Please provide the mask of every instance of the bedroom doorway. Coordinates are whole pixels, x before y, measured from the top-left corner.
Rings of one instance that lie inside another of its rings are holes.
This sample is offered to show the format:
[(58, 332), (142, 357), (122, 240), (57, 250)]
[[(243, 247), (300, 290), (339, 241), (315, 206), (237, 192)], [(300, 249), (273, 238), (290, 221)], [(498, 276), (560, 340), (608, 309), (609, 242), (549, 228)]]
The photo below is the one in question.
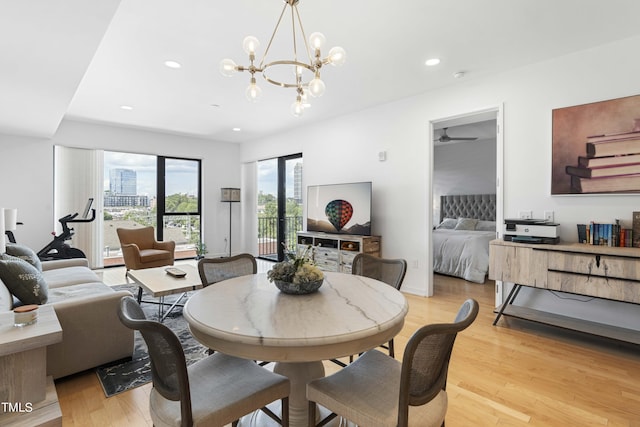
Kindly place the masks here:
[[(434, 267), (434, 258), (433, 231), (443, 218), (440, 218), (440, 195), (495, 194), (496, 206), (495, 211), (496, 237), (500, 237), (500, 227), (497, 225), (502, 223), (503, 202), (502, 191), (503, 155), (502, 105), (494, 107), (430, 121), (430, 138), (431, 168), (428, 185), (429, 191), (429, 205), (432, 209), (432, 214), (428, 215), (427, 224), (431, 243), (427, 245), (428, 251), (428, 295), (433, 295)], [(496, 283), (496, 301), (502, 301), (502, 292)]]

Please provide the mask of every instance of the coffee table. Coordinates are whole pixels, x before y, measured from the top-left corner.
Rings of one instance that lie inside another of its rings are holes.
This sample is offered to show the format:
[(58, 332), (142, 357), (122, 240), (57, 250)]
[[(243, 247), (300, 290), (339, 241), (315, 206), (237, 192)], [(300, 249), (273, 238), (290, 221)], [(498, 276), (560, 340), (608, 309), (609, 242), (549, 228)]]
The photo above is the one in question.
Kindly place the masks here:
[[(176, 306), (183, 306), (179, 303), (186, 295), (188, 291), (193, 291), (202, 288), (202, 283), (197, 268), (191, 265), (179, 265), (178, 268), (187, 274), (183, 277), (174, 277), (166, 272), (166, 267), (159, 267), (137, 270), (129, 270), (125, 275), (139, 285), (138, 302), (144, 302), (158, 304), (158, 316), (161, 323)], [(155, 298), (159, 298), (159, 301), (142, 301), (141, 297), (143, 290)], [(165, 303), (164, 296), (181, 293), (181, 294), (175, 302), (171, 303)], [(165, 306), (170, 306), (166, 311)]]

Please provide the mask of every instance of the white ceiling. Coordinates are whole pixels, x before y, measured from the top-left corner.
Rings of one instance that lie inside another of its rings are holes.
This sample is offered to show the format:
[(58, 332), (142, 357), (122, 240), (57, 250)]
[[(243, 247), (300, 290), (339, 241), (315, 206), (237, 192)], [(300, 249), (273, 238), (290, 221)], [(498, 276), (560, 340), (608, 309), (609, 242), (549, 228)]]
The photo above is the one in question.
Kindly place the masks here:
[[(243, 94), (250, 78), (246, 72), (227, 79), (218, 72), (220, 59), (229, 58), (248, 66), (241, 44), (245, 35), (258, 36), (264, 49), (283, 6), (282, 0), (58, 0), (0, 0), (0, 133), (51, 138), (63, 118), (155, 130), (222, 141), (241, 142), (280, 132), (291, 128), (483, 76), (640, 34), (640, 0), (413, 0), (398, 2), (375, 0), (300, 0), (299, 9), (306, 33), (323, 31), (329, 48), (338, 44), (347, 50), (347, 63), (341, 68), (326, 67), (321, 71), (327, 90), (300, 119), (292, 116), (289, 109), (295, 95), (292, 89), (282, 89), (258, 80), (265, 93), (259, 104), (248, 103)], [(427, 68), (423, 61), (435, 56), (443, 60), (439, 66)], [(169, 69), (162, 64), (168, 59), (182, 63), (182, 69)], [(454, 79), (454, 72), (465, 71), (464, 79)], [(130, 112), (120, 109), (121, 104), (134, 106)]]

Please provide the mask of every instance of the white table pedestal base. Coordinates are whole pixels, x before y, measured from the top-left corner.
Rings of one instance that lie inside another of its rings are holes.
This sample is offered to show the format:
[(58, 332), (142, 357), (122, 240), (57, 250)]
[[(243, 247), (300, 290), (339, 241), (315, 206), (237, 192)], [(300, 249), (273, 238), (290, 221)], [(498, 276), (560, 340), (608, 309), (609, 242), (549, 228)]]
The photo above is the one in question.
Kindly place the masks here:
[[(308, 401), (306, 398), (306, 384), (311, 380), (317, 378), (324, 377), (325, 371), (322, 362), (303, 362), (299, 363), (289, 362), (279, 362), (275, 364), (274, 371), (289, 378), (291, 382), (291, 392), (289, 400), (290, 427), (307, 427), (308, 423)], [(240, 419), (239, 427), (276, 427), (279, 425), (260, 410)], [(345, 427), (354, 425), (338, 417), (325, 425), (328, 427)], [(281, 406), (279, 401), (268, 405), (270, 409), (279, 416), (281, 415)], [(327, 416), (330, 412), (323, 407), (319, 407), (317, 413), (317, 421)]]
[(315, 362), (300, 362), (296, 363), (286, 362), (277, 362), (273, 371), (288, 377), (291, 383), (291, 390), (289, 400), (289, 413), (290, 427), (304, 427), (308, 426), (308, 401), (306, 397), (306, 384), (313, 379), (324, 377), (325, 373), (324, 366), (320, 360)]

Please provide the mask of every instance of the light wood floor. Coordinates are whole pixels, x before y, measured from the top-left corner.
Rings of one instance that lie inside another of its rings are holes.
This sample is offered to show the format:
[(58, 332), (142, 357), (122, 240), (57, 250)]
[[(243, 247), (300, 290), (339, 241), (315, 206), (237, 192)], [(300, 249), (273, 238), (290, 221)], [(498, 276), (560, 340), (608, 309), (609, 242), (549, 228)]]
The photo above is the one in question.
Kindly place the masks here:
[[(403, 330), (395, 340), (397, 354), (401, 355), (410, 334), (423, 324), (452, 321), (461, 303), (468, 297), (476, 298), (481, 306), (478, 318), (470, 328), (458, 335), (451, 361), (447, 386), (449, 405), (446, 421), (447, 427), (506, 426), (640, 426), (640, 347), (593, 339), (513, 319), (501, 320), (498, 326), (492, 326), (494, 293), (493, 284), (479, 285), (443, 276), (436, 276), (435, 297), (429, 298), (406, 295), (411, 307)], [(57, 381), (56, 385), (63, 414), (63, 426), (152, 426), (148, 409), (149, 384), (107, 399), (93, 371)], [(103, 277), (106, 282), (123, 283), (123, 271), (108, 269)], [(335, 370), (335, 365), (327, 363), (327, 372)]]

